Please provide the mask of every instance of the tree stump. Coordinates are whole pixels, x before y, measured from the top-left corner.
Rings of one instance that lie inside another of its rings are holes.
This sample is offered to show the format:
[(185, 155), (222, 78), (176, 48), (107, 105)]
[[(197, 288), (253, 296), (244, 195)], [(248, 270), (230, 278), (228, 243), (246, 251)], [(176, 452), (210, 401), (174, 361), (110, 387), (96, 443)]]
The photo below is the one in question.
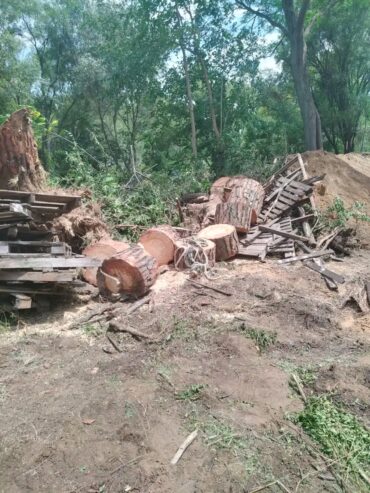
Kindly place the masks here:
[(30, 116), (28, 109), (21, 109), (12, 114), (7, 121), (0, 126), (0, 188), (33, 192), (43, 190), (45, 187), (46, 174), (39, 160), (37, 148), (32, 129)]
[(153, 256), (149, 255), (143, 247), (136, 245), (127, 249), (123, 252), (104, 260), (102, 265), (99, 269), (97, 278), (100, 291), (117, 292), (124, 293), (136, 296), (141, 296), (145, 294), (155, 282), (158, 272), (158, 262)]
[(179, 238), (178, 234), (170, 225), (161, 225), (154, 228), (147, 229), (139, 239), (139, 244), (141, 244), (145, 250), (157, 260), (159, 266), (167, 265), (173, 261), (175, 250), (175, 243)]
[(224, 196), (226, 202), (217, 204), (215, 215), (215, 223), (226, 224), (230, 224), (235, 226), (238, 232), (245, 233), (249, 230), (251, 225), (257, 224), (258, 217), (262, 209), (265, 193), (261, 184), (254, 180), (249, 179), (245, 177), (236, 177), (229, 180)]
[(182, 270), (190, 268), (198, 263), (210, 267), (214, 266), (216, 259), (216, 247), (215, 243), (207, 239), (201, 238), (196, 238), (192, 239), (185, 239), (177, 241), (175, 246), (176, 246), (174, 258), (174, 262), (176, 269)]
[[(89, 257), (104, 260), (124, 251), (130, 247), (129, 243), (114, 240), (107, 238), (91, 245), (85, 248), (82, 252), (84, 255)], [(97, 278), (97, 274), (98, 268), (87, 268), (82, 270), (82, 275), (85, 281), (95, 286), (98, 286)]]
[(216, 260), (219, 261), (226, 260), (235, 256), (238, 252), (238, 239), (235, 227), (231, 225), (227, 224), (215, 224), (217, 225), (212, 225), (205, 228), (198, 233), (197, 237), (206, 239), (210, 240), (215, 243), (216, 247)]

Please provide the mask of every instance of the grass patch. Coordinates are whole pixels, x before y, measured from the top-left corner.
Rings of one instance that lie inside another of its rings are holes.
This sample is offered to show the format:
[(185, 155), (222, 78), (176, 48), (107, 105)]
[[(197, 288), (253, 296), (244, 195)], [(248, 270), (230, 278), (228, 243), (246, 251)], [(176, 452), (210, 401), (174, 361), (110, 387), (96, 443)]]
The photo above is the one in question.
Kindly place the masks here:
[(1, 311), (0, 314), (0, 334), (3, 334), (8, 332), (16, 327), (18, 322), (18, 318), (17, 317), (14, 313)]
[[(326, 396), (312, 397), (308, 402), (303, 412), (299, 414), (296, 420), (302, 427), (308, 435), (318, 443), (322, 452), (332, 459), (336, 460), (343, 474), (349, 480), (355, 481), (358, 486), (363, 485), (363, 472), (369, 470), (370, 462), (370, 432), (351, 414), (337, 406), (329, 399)], [(356, 490), (359, 491), (369, 491), (367, 490)]]
[(171, 339), (181, 339), (187, 342), (196, 339), (197, 335), (191, 321), (184, 319), (175, 318), (173, 324), (173, 330), (171, 335)]
[(199, 399), (200, 399), (202, 390), (206, 387), (202, 384), (194, 384), (181, 391), (176, 393), (175, 396), (177, 400), (191, 401), (195, 401)]
[(83, 330), (86, 335), (92, 337), (98, 337), (103, 334), (104, 330), (101, 325), (87, 323), (83, 325)]
[(271, 346), (275, 344), (277, 336), (276, 332), (266, 332), (265, 330), (246, 327), (243, 323), (241, 329), (241, 330), (244, 335), (254, 341), (258, 349), (261, 353), (267, 351)]

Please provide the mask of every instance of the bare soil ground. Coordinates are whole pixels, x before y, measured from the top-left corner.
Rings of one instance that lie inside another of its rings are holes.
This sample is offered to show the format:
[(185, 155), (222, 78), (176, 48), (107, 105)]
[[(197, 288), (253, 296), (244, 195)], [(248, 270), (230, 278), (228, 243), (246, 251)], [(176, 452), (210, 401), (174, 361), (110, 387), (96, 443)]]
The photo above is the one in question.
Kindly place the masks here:
[[(4, 331), (0, 338), (0, 492), (116, 493), (132, 491), (143, 493), (245, 493), (278, 478), (291, 492), (337, 492), (338, 487), (327, 472), (320, 475), (316, 468), (322, 464), (291, 423), (288, 416), (303, 408), (302, 400), (290, 385), (291, 371), (300, 371), (306, 394), (328, 392), (365, 423), (370, 424), (370, 316), (358, 313), (351, 307), (340, 308), (345, 285), (336, 293), (330, 292), (317, 274), (301, 266), (282, 267), (271, 261), (264, 263), (236, 260), (224, 266), (215, 285), (233, 294), (228, 296), (193, 287), (182, 273), (166, 272), (157, 284), (153, 312), (145, 306), (127, 318), (127, 324), (152, 335), (155, 341), (141, 342), (126, 334), (111, 334), (123, 352), (116, 352), (106, 338), (104, 327), (90, 326), (73, 331), (62, 331), (68, 322), (87, 306), (57, 306), (48, 314), (23, 316), (24, 325), (16, 331)], [(362, 251), (340, 264), (330, 265), (349, 279), (370, 279), (370, 252)], [(196, 428), (200, 430), (197, 438), (175, 467), (169, 464), (181, 442)], [(247, 334), (247, 328), (260, 329), (273, 344), (262, 352)], [(264, 491), (281, 491), (276, 484)]]

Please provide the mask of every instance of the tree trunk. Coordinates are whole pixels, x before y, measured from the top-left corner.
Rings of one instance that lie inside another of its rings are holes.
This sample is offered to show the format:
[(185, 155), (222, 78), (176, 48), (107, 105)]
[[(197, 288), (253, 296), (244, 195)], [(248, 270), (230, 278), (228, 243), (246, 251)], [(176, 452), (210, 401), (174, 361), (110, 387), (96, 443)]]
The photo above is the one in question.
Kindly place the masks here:
[(265, 194), (262, 185), (256, 181), (245, 177), (236, 177), (229, 180), (224, 197), (224, 202), (217, 204), (215, 216), (215, 223), (228, 224), (234, 225), (238, 232), (246, 233), (250, 228), (251, 225), (255, 225), (262, 208)]
[(9, 119), (0, 127), (0, 188), (27, 191), (42, 191), (45, 186), (46, 174), (39, 160), (37, 148), (32, 129), (29, 113), (27, 109), (21, 109), (11, 115)]
[(307, 47), (305, 37), (305, 32), (304, 21), (311, 0), (304, 0), (304, 1), (298, 13), (294, 10), (294, 4), (293, 0), (283, 0), (282, 3), (286, 24), (285, 34), (287, 35), (290, 45), (290, 60), (292, 73), (295, 89), (304, 127), (305, 150), (317, 150), (322, 149), (321, 126), (321, 120), (312, 95), (307, 67)]
[(321, 124), (321, 120), (312, 95), (306, 64), (306, 47), (302, 32), (297, 32), (292, 35), (291, 46), (291, 66), (295, 89), (304, 127), (304, 133), (305, 149), (309, 151), (322, 149)]
[(197, 158), (197, 147), (196, 128), (194, 110), (193, 96), (192, 94), (190, 78), (188, 61), (187, 60), (186, 52), (184, 40), (181, 32), (182, 26), (182, 19), (179, 11), (176, 7), (176, 11), (178, 20), (178, 24), (180, 32), (179, 38), (179, 42), (182, 53), (183, 60), (183, 64), (185, 76), (186, 88), (188, 103), (189, 112), (191, 124), (191, 134), (192, 152), (195, 159)]

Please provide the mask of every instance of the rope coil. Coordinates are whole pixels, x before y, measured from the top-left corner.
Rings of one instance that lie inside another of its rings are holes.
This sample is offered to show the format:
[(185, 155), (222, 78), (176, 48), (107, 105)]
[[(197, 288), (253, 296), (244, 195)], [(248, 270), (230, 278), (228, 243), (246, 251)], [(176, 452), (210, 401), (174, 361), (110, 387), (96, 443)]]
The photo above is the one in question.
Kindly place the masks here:
[(186, 268), (195, 273), (205, 275), (206, 278), (211, 279), (215, 279), (215, 270), (210, 266), (208, 257), (205, 250), (210, 245), (206, 240), (199, 238), (191, 238), (183, 240), (184, 244), (183, 250), (181, 254), (174, 262), (176, 270), (180, 270), (180, 266), (183, 262)]

